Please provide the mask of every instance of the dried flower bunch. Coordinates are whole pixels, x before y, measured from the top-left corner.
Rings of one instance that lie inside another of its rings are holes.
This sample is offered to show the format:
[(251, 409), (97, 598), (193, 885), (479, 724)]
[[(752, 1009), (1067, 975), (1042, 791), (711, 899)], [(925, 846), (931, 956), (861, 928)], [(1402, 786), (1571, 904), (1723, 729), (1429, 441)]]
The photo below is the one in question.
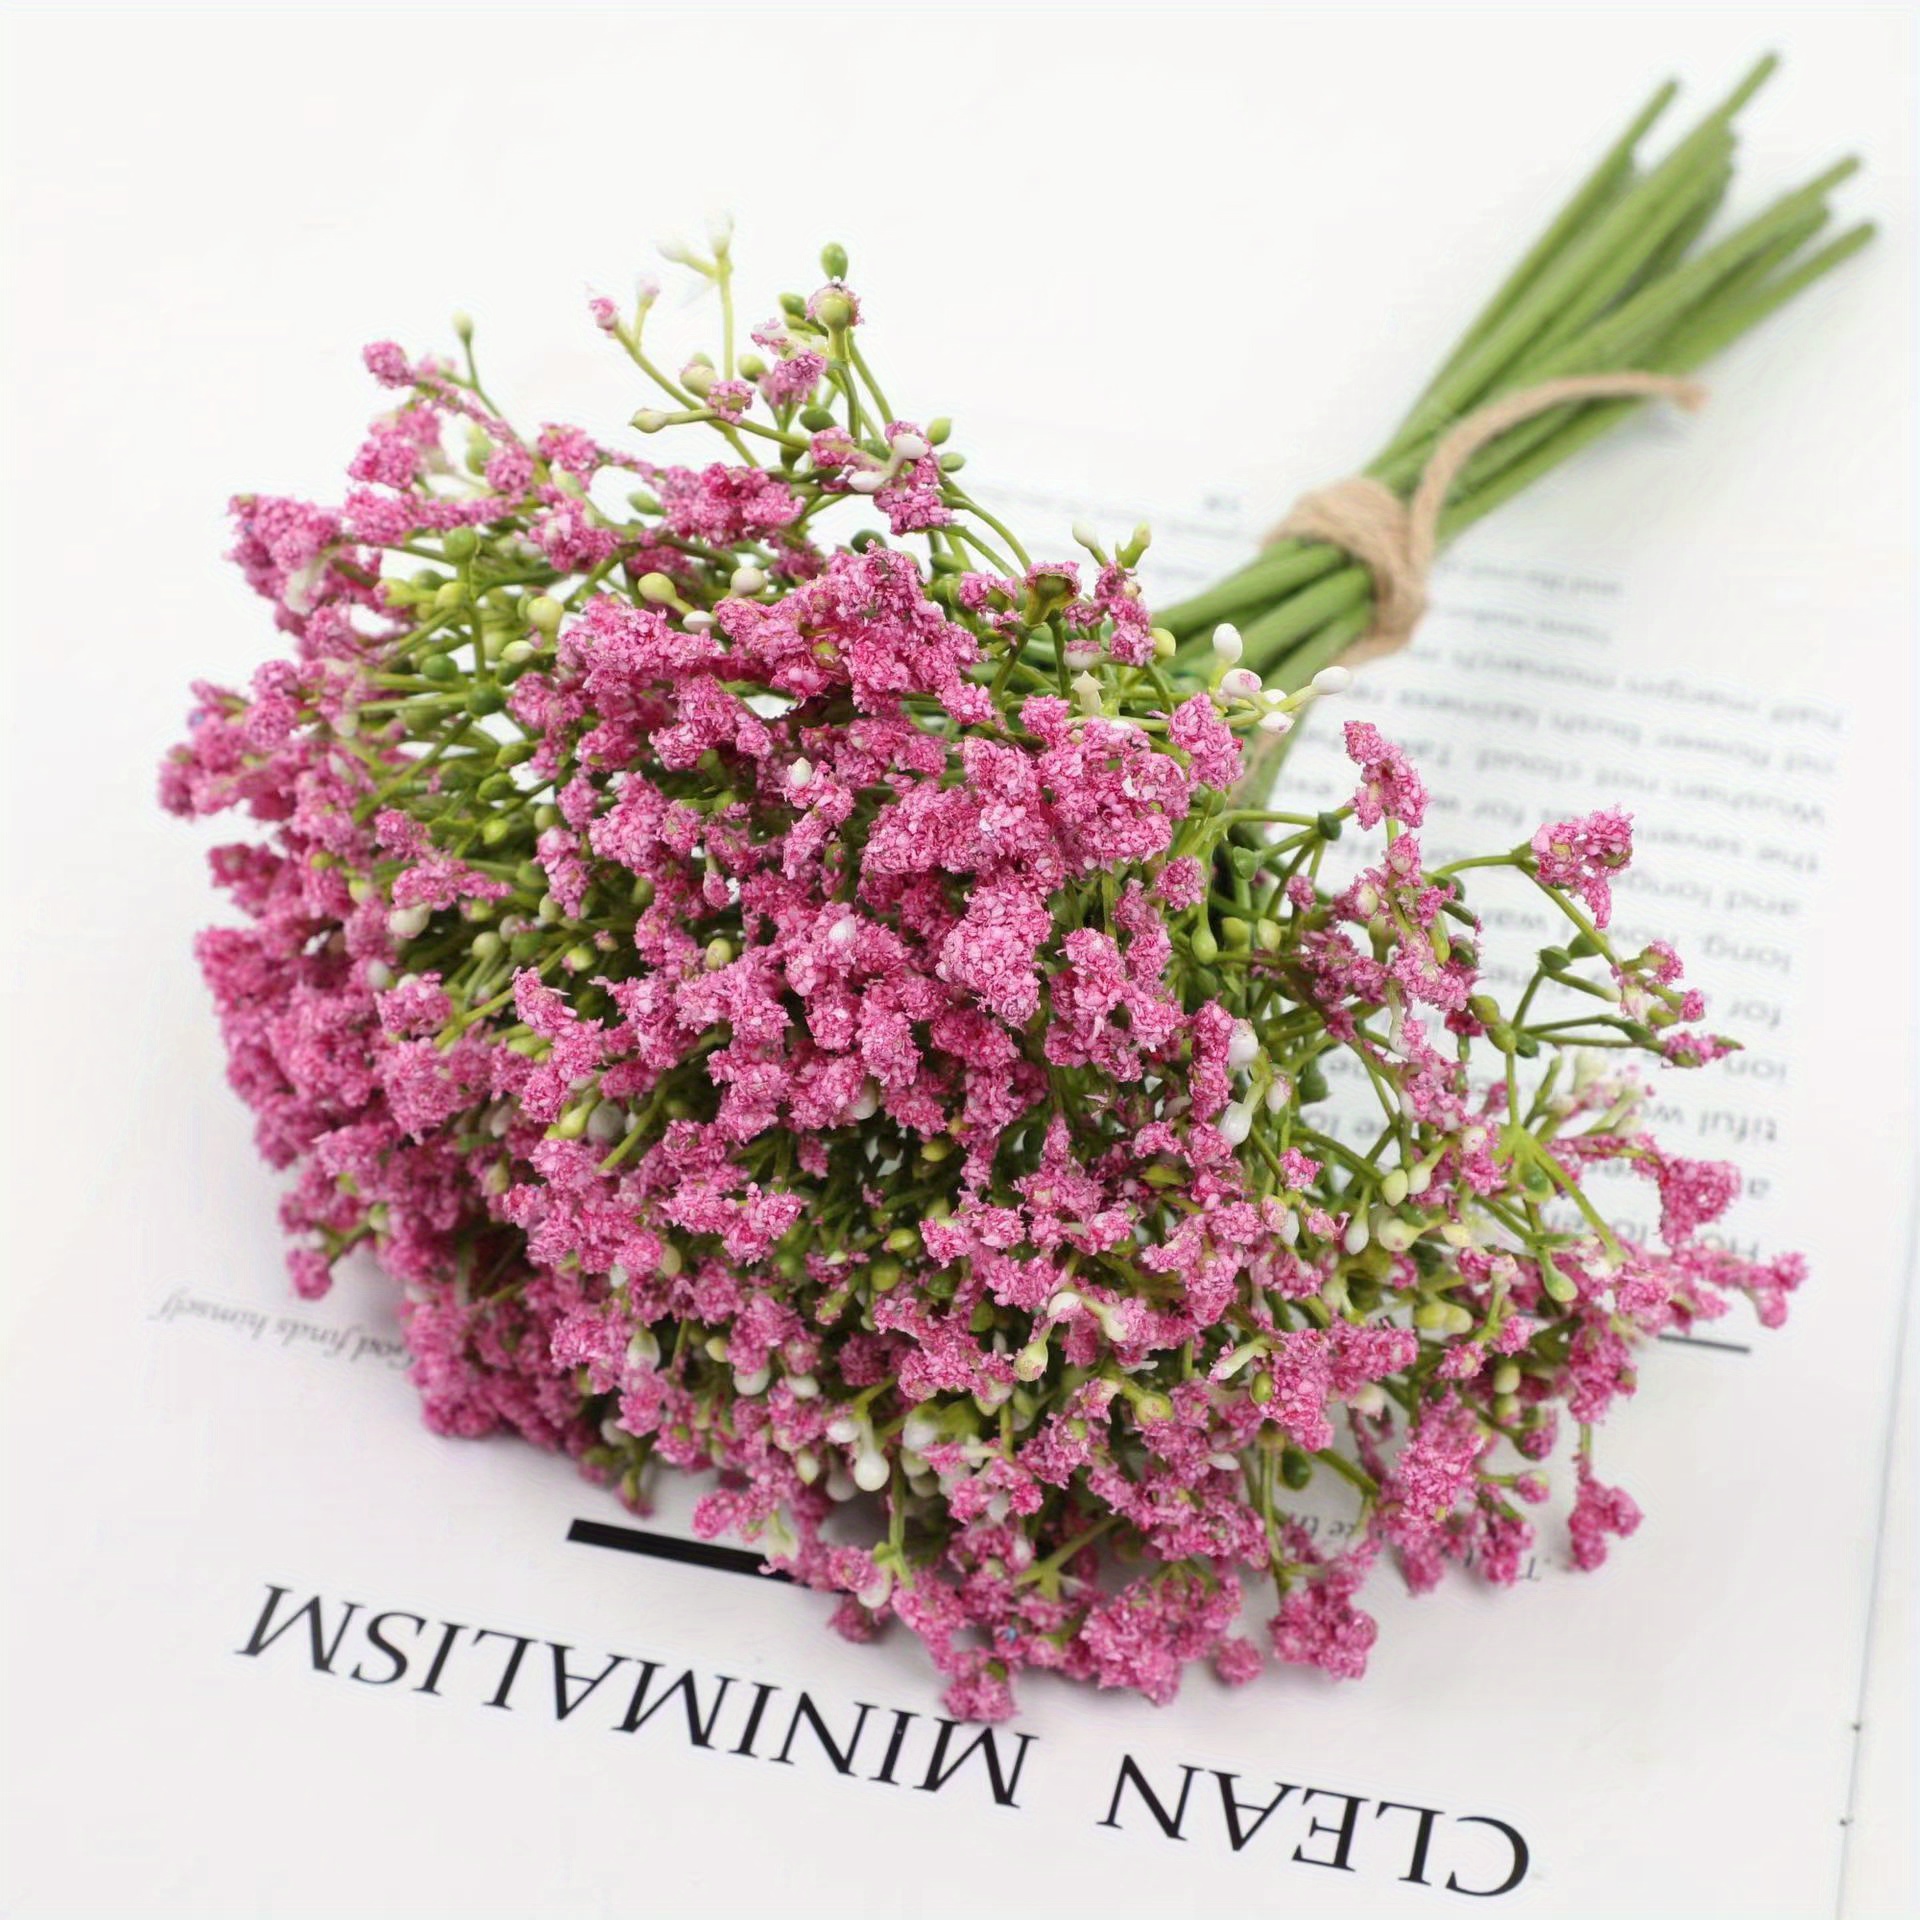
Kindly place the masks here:
[[(1524, 1562), (1557, 1440), (1570, 1428), (1573, 1556), (1590, 1567), (1639, 1514), (1593, 1473), (1592, 1428), (1632, 1385), (1639, 1343), (1749, 1300), (1774, 1325), (1802, 1269), (1728, 1253), (1705, 1233), (1737, 1191), (1733, 1169), (1671, 1155), (1644, 1130), (1630, 1057), (1695, 1068), (1722, 1052), (1667, 945), (1624, 951), (1609, 935), (1609, 877), (1629, 860), (1628, 819), (1602, 811), (1471, 861), (1428, 861), (1419, 775), (1370, 724), (1346, 724), (1354, 796), (1334, 813), (1293, 814), (1245, 784), (1249, 742), (1276, 740), (1345, 682), (1291, 577), (1232, 588), (1254, 642), (1196, 615), (1157, 624), (1133, 575), (1148, 535), (1040, 561), (965, 489), (945, 422), (900, 418), (876, 384), (843, 255), (738, 349), (728, 237), (683, 262), (719, 290), (723, 339), (670, 373), (648, 354), (648, 309), (595, 301), (594, 320), (662, 395), (633, 425), (717, 433), (722, 458), (669, 465), (559, 426), (523, 433), (488, 396), (474, 364), (367, 350), (394, 402), (357, 453), (342, 506), (241, 498), (237, 559), (293, 644), (241, 694), (207, 686), (162, 784), (176, 813), (247, 812), (267, 831), (211, 858), (244, 921), (203, 935), (199, 953), (265, 1156), (297, 1176), (283, 1208), (303, 1294), (357, 1247), (393, 1277), (429, 1423), (455, 1435), (514, 1428), (644, 1505), (658, 1464), (713, 1473), (698, 1519), (842, 1600), (836, 1620), (858, 1637), (896, 1616), (927, 1642), (958, 1713), (999, 1718), (1028, 1666), (1169, 1698), (1190, 1660), (1242, 1681), (1262, 1663), (1242, 1624), (1252, 1582), (1273, 1590), (1266, 1640), (1278, 1658), (1356, 1676), (1375, 1632), (1355, 1593), (1383, 1553), (1423, 1588), (1454, 1560), (1505, 1583)], [(1508, 1005), (1488, 993), (1469, 890), (1489, 868), (1540, 891), (1567, 923)], [(1658, 1235), (1628, 1235), (1587, 1191), (1597, 1168), (1627, 1169), (1658, 1198)], [(1329, 1478), (1351, 1493), (1360, 1521), (1331, 1555), (1299, 1523), (1302, 1490)], [(1329, 1121), (1328, 1084), (1346, 1078), (1372, 1107), (1364, 1131)], [(1322, 882), (1331, 844), (1371, 836), (1358, 878)]]

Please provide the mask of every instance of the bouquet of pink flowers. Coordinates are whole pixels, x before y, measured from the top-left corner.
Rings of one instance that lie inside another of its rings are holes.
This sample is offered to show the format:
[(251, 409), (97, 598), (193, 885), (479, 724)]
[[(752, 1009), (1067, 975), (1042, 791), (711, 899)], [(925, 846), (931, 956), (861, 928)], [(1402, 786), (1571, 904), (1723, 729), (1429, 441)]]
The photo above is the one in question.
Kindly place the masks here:
[[(199, 954), (264, 1155), (296, 1175), (284, 1207), (296, 1287), (311, 1297), (356, 1247), (392, 1276), (428, 1422), (449, 1435), (516, 1429), (642, 1507), (660, 1464), (713, 1474), (697, 1522), (841, 1600), (837, 1623), (858, 1638), (896, 1616), (927, 1643), (958, 1714), (1000, 1717), (1027, 1666), (1170, 1698), (1190, 1660), (1244, 1681), (1263, 1657), (1242, 1626), (1252, 1582), (1272, 1587), (1265, 1636), (1278, 1658), (1357, 1676), (1376, 1632), (1356, 1594), (1383, 1554), (1423, 1589), (1453, 1560), (1508, 1583), (1524, 1562), (1556, 1445), (1570, 1428), (1574, 1559), (1593, 1567), (1639, 1512), (1595, 1472), (1593, 1428), (1633, 1383), (1638, 1344), (1748, 1301), (1777, 1325), (1801, 1263), (1741, 1259), (1704, 1234), (1737, 1192), (1734, 1170), (1669, 1153), (1645, 1130), (1631, 1057), (1696, 1068), (1723, 1052), (1668, 945), (1626, 951), (1609, 936), (1609, 879), (1630, 857), (1627, 816), (1600, 810), (1474, 860), (1429, 861), (1420, 775), (1371, 724), (1346, 724), (1353, 797), (1332, 813), (1288, 812), (1272, 756), (1409, 582), (1337, 527), (1280, 541), (1233, 581), (1157, 621), (1134, 578), (1148, 534), (1041, 560), (965, 489), (945, 421), (902, 416), (881, 392), (838, 248), (820, 289), (737, 339), (730, 245), (683, 262), (719, 292), (718, 348), (668, 372), (648, 352), (648, 306), (593, 302), (594, 321), (660, 391), (637, 431), (698, 424), (722, 457), (674, 465), (561, 426), (512, 426), (474, 366), (378, 344), (366, 363), (394, 399), (354, 457), (341, 506), (242, 497), (235, 557), (293, 645), (241, 694), (206, 685), (162, 787), (176, 813), (247, 812), (266, 832), (211, 857), (244, 922), (205, 933)], [(1575, 377), (1454, 454), (1425, 538), (1457, 528), (1631, 405), (1637, 379), (1685, 371), (1857, 243), (1806, 253), (1832, 175), (1701, 252), (1741, 94), (1655, 169), (1634, 167), (1644, 115), (1492, 303), (1373, 473), (1389, 505), (1416, 488), (1459, 418)], [(1469, 889), (1490, 869), (1540, 891), (1566, 923), (1506, 1004), (1489, 993)], [(1626, 1233), (1589, 1194), (1597, 1169), (1624, 1169), (1657, 1195), (1658, 1235)], [(1325, 1479), (1358, 1503), (1350, 1544), (1329, 1554), (1300, 1519), (1302, 1491)], [(1322, 877), (1335, 841), (1369, 836), (1356, 878)]]

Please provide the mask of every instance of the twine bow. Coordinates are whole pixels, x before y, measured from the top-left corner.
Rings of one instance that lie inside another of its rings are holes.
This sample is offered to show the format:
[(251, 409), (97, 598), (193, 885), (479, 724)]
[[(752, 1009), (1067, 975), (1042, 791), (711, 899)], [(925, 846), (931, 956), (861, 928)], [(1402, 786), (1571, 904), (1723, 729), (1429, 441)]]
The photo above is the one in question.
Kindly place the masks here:
[(1558, 378), (1515, 392), (1464, 417), (1437, 441), (1411, 499), (1405, 503), (1381, 481), (1360, 473), (1304, 494), (1270, 536), (1270, 542), (1288, 538), (1326, 542), (1346, 552), (1369, 570), (1374, 586), (1374, 616), (1369, 629), (1344, 652), (1342, 662), (1351, 665), (1395, 651), (1408, 641), (1428, 605), (1427, 581), (1438, 547), (1439, 521), (1448, 496), (1464, 467), (1480, 449), (1519, 423), (1564, 403), (1607, 399), (1664, 398), (1689, 411), (1697, 411), (1708, 397), (1704, 386), (1676, 377), (1631, 370)]

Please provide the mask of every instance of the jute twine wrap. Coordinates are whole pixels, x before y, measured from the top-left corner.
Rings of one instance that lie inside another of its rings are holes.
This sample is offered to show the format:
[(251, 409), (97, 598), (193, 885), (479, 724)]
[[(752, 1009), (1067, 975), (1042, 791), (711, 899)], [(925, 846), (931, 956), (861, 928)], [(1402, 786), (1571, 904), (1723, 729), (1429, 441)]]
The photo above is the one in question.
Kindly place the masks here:
[(1465, 465), (1483, 447), (1514, 426), (1559, 405), (1593, 400), (1664, 398), (1689, 411), (1697, 411), (1708, 397), (1704, 386), (1679, 378), (1635, 370), (1558, 378), (1516, 392), (1462, 418), (1436, 444), (1411, 499), (1404, 504), (1389, 487), (1367, 475), (1355, 475), (1303, 495), (1269, 537), (1269, 542), (1288, 538), (1329, 543), (1357, 559), (1373, 575), (1373, 624), (1341, 656), (1342, 664), (1356, 664), (1395, 651), (1407, 642), (1428, 605), (1427, 581), (1437, 551), (1439, 521), (1449, 494)]

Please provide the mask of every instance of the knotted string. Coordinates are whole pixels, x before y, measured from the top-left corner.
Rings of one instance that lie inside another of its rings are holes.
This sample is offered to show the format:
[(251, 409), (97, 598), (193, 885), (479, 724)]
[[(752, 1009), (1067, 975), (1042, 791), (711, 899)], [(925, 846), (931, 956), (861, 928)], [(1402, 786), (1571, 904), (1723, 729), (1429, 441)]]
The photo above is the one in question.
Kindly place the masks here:
[(1404, 504), (1391, 488), (1366, 474), (1354, 475), (1303, 495), (1269, 538), (1321, 541), (1341, 549), (1369, 569), (1375, 593), (1370, 628), (1341, 655), (1347, 665), (1395, 651), (1408, 641), (1428, 605), (1427, 581), (1438, 547), (1439, 522), (1448, 497), (1463, 468), (1479, 450), (1511, 428), (1554, 407), (1576, 401), (1662, 397), (1691, 412), (1700, 409), (1707, 396), (1705, 387), (1683, 379), (1638, 370), (1556, 378), (1515, 392), (1464, 417), (1437, 441), (1412, 497)]

